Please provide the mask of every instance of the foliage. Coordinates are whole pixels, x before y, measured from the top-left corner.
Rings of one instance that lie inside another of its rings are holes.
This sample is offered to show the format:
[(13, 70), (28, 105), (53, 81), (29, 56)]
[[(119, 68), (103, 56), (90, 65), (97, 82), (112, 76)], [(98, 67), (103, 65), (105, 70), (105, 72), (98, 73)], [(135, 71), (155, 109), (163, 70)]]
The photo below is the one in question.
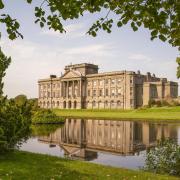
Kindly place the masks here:
[(178, 101), (170, 99), (168, 100), (169, 99), (165, 100), (158, 100), (150, 99), (148, 103), (148, 107), (153, 107), (158, 106), (156, 107), (170, 106), (179, 106), (180, 104)]
[(150, 99), (148, 102), (148, 106), (151, 107), (155, 105), (156, 103), (157, 102), (153, 99)]
[(3, 85), (4, 85), (2, 81), (2, 80), (5, 75), (5, 71), (8, 67), (11, 61), (11, 58), (10, 57), (6, 57), (4, 53), (2, 51), (0, 47), (0, 98), (3, 94)]
[(48, 136), (52, 133), (53, 133), (59, 128), (63, 127), (63, 125), (51, 124), (46, 125), (44, 124), (40, 124), (38, 125), (33, 125), (32, 128), (32, 136)]
[(31, 105), (32, 111), (33, 112), (39, 109), (38, 103), (38, 99), (36, 98), (32, 98), (34, 99), (28, 99), (28, 103)]
[[(163, 41), (167, 41), (173, 46), (180, 47), (180, 5), (179, 0), (158, 0), (154, 1), (146, 0), (127, 0), (115, 1), (101, 0), (97, 1), (91, 0), (80, 0), (82, 1), (74, 0), (69, 1), (67, 0), (41, 0), (39, 7), (35, 7), (35, 13), (36, 19), (35, 23), (38, 23), (42, 28), (46, 25), (50, 28), (61, 33), (65, 32), (63, 25), (63, 21), (68, 20), (76, 19), (88, 12), (93, 14), (97, 13), (101, 13), (107, 12), (106, 15), (97, 20), (88, 31), (89, 35), (96, 36), (98, 31), (101, 29), (109, 33), (114, 23), (118, 28), (129, 23), (134, 31), (136, 31), (142, 26), (150, 30), (151, 34), (151, 40), (158, 38)], [(10, 39), (14, 39), (22, 35), (18, 32), (19, 28), (19, 24), (16, 20), (12, 18), (7, 14), (1, 14), (0, 22), (6, 24), (8, 34)], [(0, 0), (0, 10), (5, 8), (2, 0)], [(25, 0), (27, 3), (31, 4), (33, 0)]]
[(11, 59), (11, 58), (6, 57), (2, 51), (0, 49), (0, 153), (9, 149), (11, 149), (15, 147), (16, 146), (20, 145), (20, 143), (28, 137), (30, 131), (31, 115), (30, 111), (31, 107), (26, 103), (17, 105), (13, 100), (8, 101), (6, 97), (3, 97), (3, 84), (2, 80), (5, 75), (5, 71), (10, 63)]
[(176, 61), (178, 65), (177, 70), (177, 78), (180, 78), (180, 57), (177, 57)]
[(56, 114), (49, 109), (42, 109), (38, 110), (38, 111), (34, 113), (32, 120), (32, 121), (34, 124), (38, 124), (49, 123), (49, 124), (54, 123), (61, 123), (65, 121), (65, 119), (56, 115)]
[(30, 134), (31, 115), (30, 110), (30, 106), (25, 105), (21, 106), (18, 106), (12, 101), (7, 102), (5, 99), (5, 104), (4, 102), (0, 109), (0, 153), (9, 149), (11, 149), (20, 145), (22, 141), (26, 140)]
[(180, 146), (172, 140), (166, 139), (167, 140), (160, 141), (157, 146), (149, 151), (147, 155), (146, 161), (145, 170), (157, 173), (161, 173), (162, 174), (167, 173), (171, 175), (175, 175), (180, 176)]
[(20, 106), (24, 105), (27, 101), (27, 99), (26, 95), (19, 95), (15, 97), (14, 100), (17, 105)]

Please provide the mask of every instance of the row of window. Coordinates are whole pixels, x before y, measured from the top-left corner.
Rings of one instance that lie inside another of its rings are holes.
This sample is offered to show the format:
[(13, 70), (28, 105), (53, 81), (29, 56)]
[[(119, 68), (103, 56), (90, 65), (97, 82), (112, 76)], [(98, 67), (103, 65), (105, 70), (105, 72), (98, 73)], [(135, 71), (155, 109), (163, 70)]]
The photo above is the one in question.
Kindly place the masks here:
[[(109, 107), (114, 107), (118, 106), (116, 107), (123, 106), (123, 103), (120, 101), (115, 102), (115, 101), (108, 102), (108, 101), (103, 102), (99, 101), (100, 102), (93, 101), (92, 103), (92, 107), (103, 107), (103, 105), (106, 107), (111, 106)], [(90, 105), (88, 101), (87, 104), (88, 107)]]
[(116, 89), (111, 89), (109, 92), (109, 89), (105, 89), (105, 91), (102, 90), (104, 89), (95, 90), (91, 90), (93, 91), (89, 90), (88, 89), (87, 95), (90, 96), (109, 96), (109, 95), (113, 96), (118, 95), (122, 95), (123, 93), (121, 88), (118, 88), (116, 92)]
[[(51, 93), (49, 92), (40, 92), (39, 97), (42, 98), (46, 98), (44, 97), (50, 98), (51, 97)], [(60, 96), (60, 92), (58, 91), (56, 92), (52, 92), (52, 97), (55, 98), (59, 98)]]
[[(39, 88), (42, 89), (49, 89), (51, 86), (51, 84), (49, 83), (47, 84), (39, 85)], [(52, 88), (60, 88), (60, 83), (54, 83), (52, 84)]]
[[(108, 85), (110, 82), (112, 86), (113, 85), (117, 83), (117, 84), (121, 84), (122, 83), (124, 78), (122, 76), (121, 78), (115, 79), (111, 79), (97, 80), (88, 81), (88, 86), (92, 85), (95, 86), (99, 86), (97, 85), (101, 86), (105, 84), (106, 85)], [(132, 81), (134, 80), (130, 79), (130, 83), (134, 82)]]

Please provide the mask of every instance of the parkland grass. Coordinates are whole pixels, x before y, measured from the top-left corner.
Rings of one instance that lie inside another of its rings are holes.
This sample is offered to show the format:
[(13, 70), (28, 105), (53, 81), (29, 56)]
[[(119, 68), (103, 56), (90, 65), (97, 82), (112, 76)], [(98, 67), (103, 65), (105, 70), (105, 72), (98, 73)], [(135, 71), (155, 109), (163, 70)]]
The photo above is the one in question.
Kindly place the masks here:
[(146, 172), (130, 170), (125, 169), (121, 168), (115, 168), (108, 166), (99, 165), (92, 163), (77, 161), (69, 160), (61, 158), (45, 155), (30, 153), (29, 152), (15, 151), (16, 152), (11, 152), (4, 155), (0, 155), (0, 179), (4, 180), (8, 180), (12, 179), (17, 180), (26, 180), (24, 179), (33, 180), (54, 180), (59, 179), (76, 180), (84, 180), (88, 179), (93, 180), (114, 180), (112, 179), (121, 180), (129, 180), (133, 179), (144, 180), (146, 179), (151, 180), (174, 180), (179, 179), (173, 176), (163, 175), (158, 175)]
[(177, 106), (173, 107), (158, 107), (142, 109), (128, 110), (111, 110), (87, 109), (83, 109), (79, 110), (75, 109), (70, 110), (68, 109), (56, 109), (52, 110), (56, 113), (56, 115), (64, 117), (81, 118), (103, 119), (110, 119), (129, 120), (136, 120), (153, 121), (157, 120), (170, 121), (180, 122), (180, 106)]

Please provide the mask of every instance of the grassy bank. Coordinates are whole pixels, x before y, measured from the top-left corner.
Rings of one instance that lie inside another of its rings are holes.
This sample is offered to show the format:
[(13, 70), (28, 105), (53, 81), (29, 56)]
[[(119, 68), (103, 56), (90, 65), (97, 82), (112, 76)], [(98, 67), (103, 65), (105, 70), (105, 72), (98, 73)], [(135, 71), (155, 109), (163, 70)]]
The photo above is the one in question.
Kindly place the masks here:
[(67, 180), (74, 179), (72, 180), (79, 179), (77, 180), (84, 179), (82, 180), (89, 179), (98, 179), (102, 180), (107, 179), (111, 180), (114, 179), (122, 179), (126, 180), (135, 179), (150, 179), (154, 180), (157, 179), (170, 179), (172, 180), (179, 179), (171, 176), (159, 175), (155, 175), (155, 174), (138, 171), (129, 170), (104, 166), (91, 163), (77, 161), (73, 161), (55, 157), (44, 155), (15, 151), (17, 152), (9, 153), (6, 155), (0, 156), (0, 179), (6, 180), (7, 179), (13, 179), (22, 180), (26, 179), (39, 180), (44, 179), (42, 180), (49, 179), (69, 179)]
[(177, 107), (169, 107), (149, 108), (145, 109), (125, 110), (86, 110), (88, 109), (80, 110), (68, 110), (55, 109), (54, 112), (59, 116), (67, 117), (84, 118), (106, 119), (113, 119), (140, 120), (174, 120), (180, 122), (180, 106), (175, 106)]

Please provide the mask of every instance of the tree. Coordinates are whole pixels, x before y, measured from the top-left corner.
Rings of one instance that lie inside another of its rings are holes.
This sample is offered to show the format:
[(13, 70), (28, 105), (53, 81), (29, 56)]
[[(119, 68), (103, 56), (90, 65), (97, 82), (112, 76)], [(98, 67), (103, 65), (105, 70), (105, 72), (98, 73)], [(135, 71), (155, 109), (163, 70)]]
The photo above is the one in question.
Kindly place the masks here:
[(10, 57), (6, 57), (0, 48), (0, 98), (2, 96), (3, 92), (3, 85), (4, 85), (2, 81), (2, 80), (5, 75), (5, 71), (8, 67), (11, 61), (11, 58)]
[(15, 103), (19, 106), (20, 106), (24, 105), (27, 101), (27, 96), (22, 94), (17, 96), (14, 98)]
[(0, 153), (7, 150), (11, 149), (18, 145), (29, 136), (30, 132), (31, 114), (31, 107), (27, 102), (19, 103), (18, 105), (12, 100), (8, 101), (6, 97), (3, 97), (3, 84), (2, 80), (5, 75), (5, 71), (8, 67), (11, 61), (11, 57), (6, 57), (0, 48)]
[(177, 71), (177, 77), (180, 78), (180, 58), (179, 56), (176, 60), (177, 64), (178, 64)]
[[(35, 13), (36, 19), (35, 23), (38, 23), (42, 28), (46, 25), (50, 28), (61, 33), (65, 32), (65, 30), (62, 23), (66, 20), (76, 19), (83, 15), (87, 12), (92, 13), (99, 13), (103, 11), (107, 11), (106, 17), (102, 17), (96, 21), (88, 31), (89, 35), (96, 36), (99, 29), (101, 29), (109, 33), (111, 32), (112, 25), (115, 24), (119, 27), (130, 23), (133, 30), (137, 31), (139, 27), (143, 26), (151, 31), (151, 40), (158, 38), (163, 41), (167, 41), (173, 46), (180, 47), (180, 4), (179, 0), (117, 0), (119, 1), (113, 0), (112, 1), (106, 0), (45, 0), (41, 0), (40, 6), (35, 8)], [(20, 26), (16, 19), (11, 18), (8, 14), (1, 14), (0, 22), (6, 24), (7, 28), (7, 32), (10, 39), (14, 39), (21, 35), (18, 30)], [(0, 9), (4, 9), (3, 0), (0, 0)], [(24, 0), (28, 3), (31, 4), (34, 0)]]

